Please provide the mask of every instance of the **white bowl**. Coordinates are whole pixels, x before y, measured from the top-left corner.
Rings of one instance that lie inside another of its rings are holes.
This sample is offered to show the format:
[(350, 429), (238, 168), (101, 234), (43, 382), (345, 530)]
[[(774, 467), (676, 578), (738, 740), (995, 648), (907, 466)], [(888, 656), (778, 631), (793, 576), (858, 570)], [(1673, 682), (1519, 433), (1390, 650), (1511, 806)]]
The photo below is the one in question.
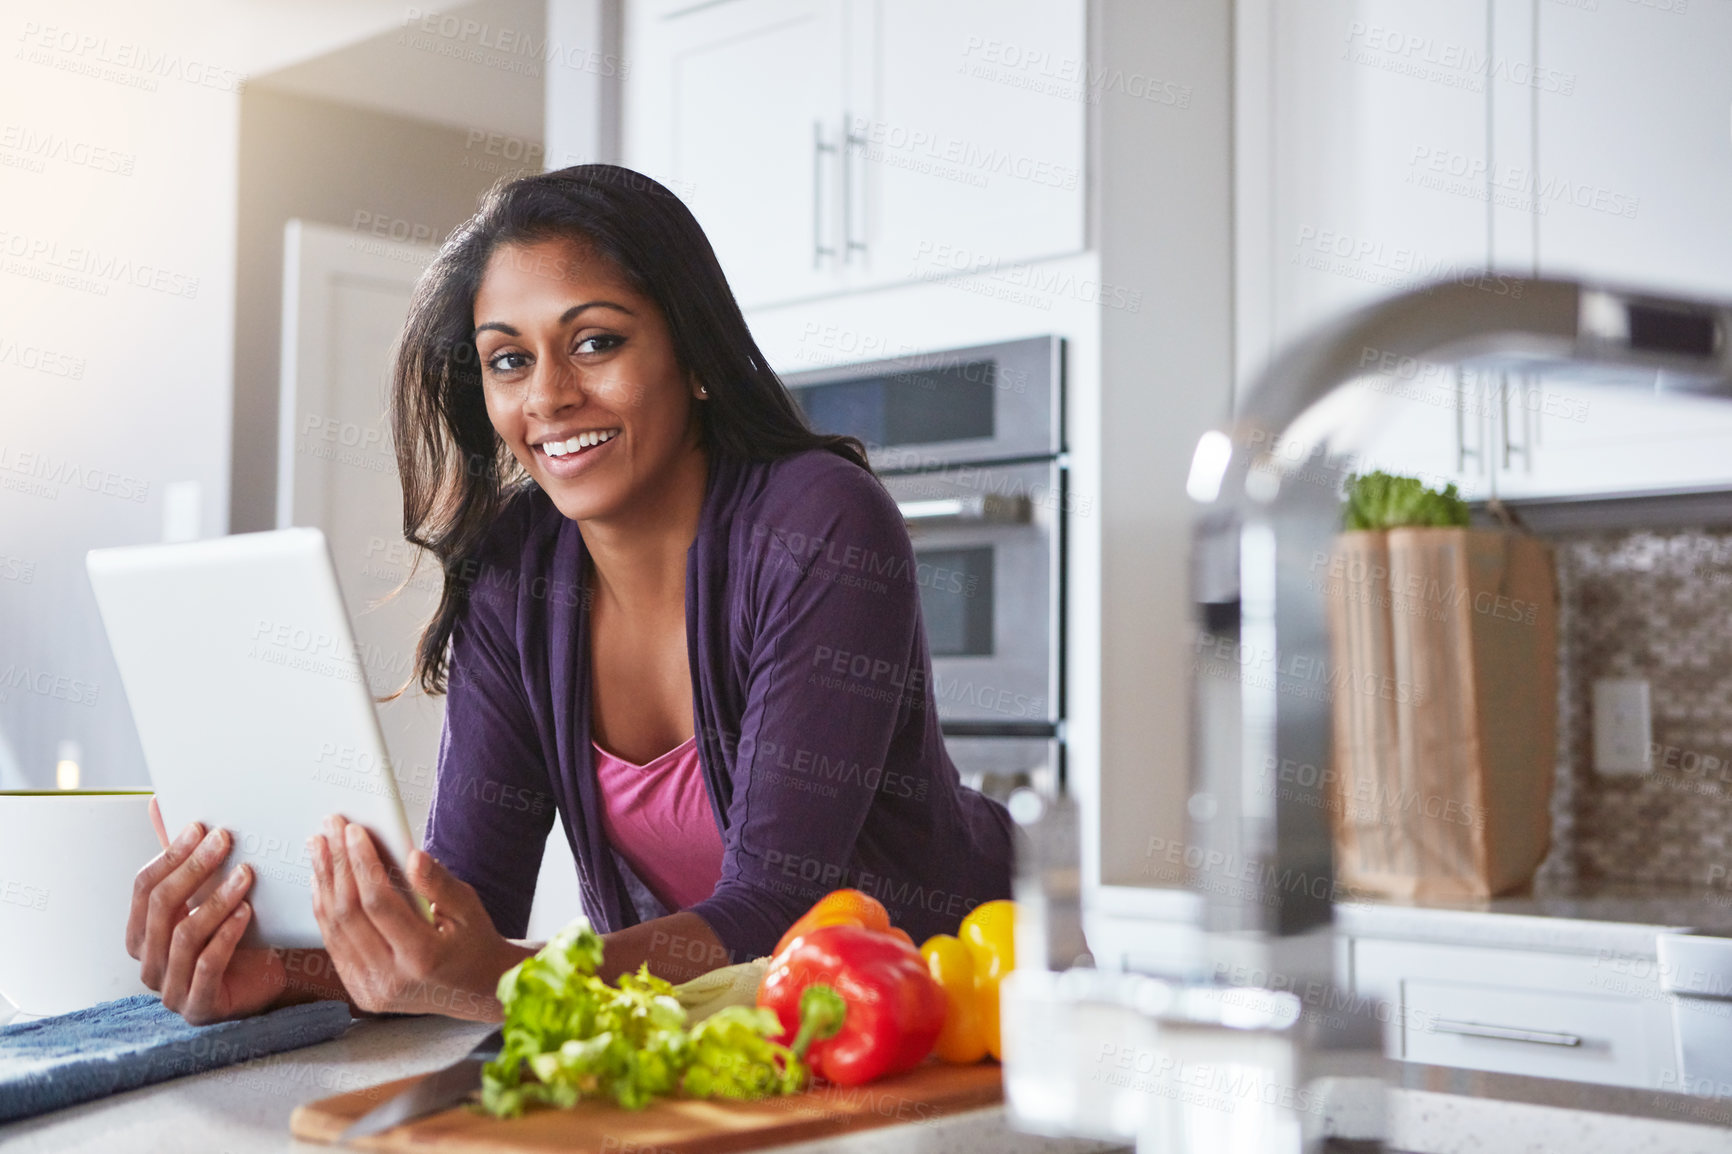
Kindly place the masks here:
[(140, 965), (126, 952), (124, 936), (135, 874), (161, 850), (147, 811), (152, 791), (70, 791), (0, 791), (0, 994), (25, 1014), (41, 1016), (67, 1012), (149, 990), (140, 982)]

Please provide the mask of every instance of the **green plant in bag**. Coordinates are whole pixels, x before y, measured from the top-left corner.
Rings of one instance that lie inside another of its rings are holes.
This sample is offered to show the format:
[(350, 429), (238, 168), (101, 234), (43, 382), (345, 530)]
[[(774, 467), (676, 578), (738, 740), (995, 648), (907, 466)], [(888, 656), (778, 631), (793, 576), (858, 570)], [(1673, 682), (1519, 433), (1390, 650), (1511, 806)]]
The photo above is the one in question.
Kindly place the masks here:
[(1468, 505), (1460, 497), (1454, 483), (1448, 483), (1442, 491), (1429, 488), (1416, 478), (1393, 475), (1379, 470), (1361, 474), (1352, 474), (1347, 478), (1343, 518), (1346, 530), (1381, 530), (1402, 527), (1463, 527), (1469, 524)]

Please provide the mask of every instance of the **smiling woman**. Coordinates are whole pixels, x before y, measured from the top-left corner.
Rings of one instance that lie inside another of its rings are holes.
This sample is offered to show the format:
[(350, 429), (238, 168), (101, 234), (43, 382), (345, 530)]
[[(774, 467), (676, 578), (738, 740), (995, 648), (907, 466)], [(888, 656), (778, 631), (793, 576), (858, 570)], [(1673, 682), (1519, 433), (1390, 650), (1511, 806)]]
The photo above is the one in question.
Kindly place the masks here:
[[(233, 934), (216, 941), (184, 999), (207, 1014), (250, 1012), (260, 1000), (342, 995), (362, 1010), (498, 1018), (493, 990), (501, 973), (532, 951), (522, 944), (546, 838), (557, 816), (575, 853), (585, 914), (606, 941), (604, 977), (648, 964), (671, 981), (763, 955), (819, 896), (846, 885), (872, 893), (916, 940), (955, 930), (969, 909), (1010, 893), (1011, 824), (1004, 806), (962, 785), (940, 736), (911, 539), (857, 440), (814, 433), (752, 339), (709, 244), (686, 207), (662, 186), (628, 169), (590, 164), (500, 184), (446, 243), (418, 285), (397, 354), (391, 406), (408, 538), (442, 563), (443, 598), (419, 641), (414, 682), (448, 699), (426, 844), (406, 862), (407, 884), (433, 903), (432, 924), (420, 917), (365, 831), (334, 816), (313, 843), (314, 903), (328, 952), (292, 959), (300, 990), (256, 959), (227, 962)], [(199, 991), (226, 971), (241, 996), (214, 999)], [(186, 947), (193, 958), (213, 932), (202, 924)], [(188, 845), (165, 853), (203, 861)]]

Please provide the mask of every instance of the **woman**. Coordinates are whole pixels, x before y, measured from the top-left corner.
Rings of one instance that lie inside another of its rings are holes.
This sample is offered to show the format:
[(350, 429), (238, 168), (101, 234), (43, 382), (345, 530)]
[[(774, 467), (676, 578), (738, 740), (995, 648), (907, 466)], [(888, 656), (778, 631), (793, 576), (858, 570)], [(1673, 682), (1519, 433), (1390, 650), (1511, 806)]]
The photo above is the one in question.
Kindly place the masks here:
[(1011, 832), (1005, 807), (961, 785), (939, 734), (912, 547), (900, 516), (854, 439), (814, 434), (754, 343), (696, 220), (667, 189), (628, 169), (590, 164), (514, 181), (491, 190), (477, 215), (450, 238), (418, 286), (397, 357), (392, 410), (409, 537), (442, 561), (444, 596), (418, 647), (416, 677), (427, 691), (449, 693), (436, 790), (424, 846), (407, 863), (407, 885), (434, 904), (433, 924), (418, 916), (365, 831), (334, 816), (309, 844), (324, 951), (236, 951), (247, 913), (245, 874), (198, 902), (227, 843), (194, 827), (140, 873), (127, 940), (148, 984), (189, 1020), (214, 1020), (309, 997), (344, 996), (361, 1012), (433, 1012), (496, 1021), (496, 979), (533, 948), (508, 940), (524, 934), (545, 839), (557, 812), (580, 868), (584, 911), (605, 939), (605, 976), (639, 966), (675, 980), (764, 953), (815, 899), (843, 885), (874, 893), (915, 940), (954, 928), (976, 903), (1009, 895)]

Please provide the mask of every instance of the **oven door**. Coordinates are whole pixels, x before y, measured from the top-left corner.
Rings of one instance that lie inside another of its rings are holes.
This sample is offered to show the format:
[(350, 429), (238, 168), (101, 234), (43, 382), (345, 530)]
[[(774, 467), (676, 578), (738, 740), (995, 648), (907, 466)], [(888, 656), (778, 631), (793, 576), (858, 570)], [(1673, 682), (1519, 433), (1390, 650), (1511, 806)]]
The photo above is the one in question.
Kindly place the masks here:
[(815, 429), (859, 437), (867, 447), (874, 469), (883, 472), (927, 469), (959, 463), (1058, 455), (1063, 450), (1062, 383), (1063, 342), (1057, 337), (1046, 336), (783, 375), (783, 380)]
[(1062, 469), (1053, 461), (1018, 465), (953, 468), (938, 472), (890, 476), (882, 479), (904, 515), (915, 551), (923, 619), (932, 660), (934, 698), (947, 735), (1052, 738), (1061, 712), (1060, 683)]

